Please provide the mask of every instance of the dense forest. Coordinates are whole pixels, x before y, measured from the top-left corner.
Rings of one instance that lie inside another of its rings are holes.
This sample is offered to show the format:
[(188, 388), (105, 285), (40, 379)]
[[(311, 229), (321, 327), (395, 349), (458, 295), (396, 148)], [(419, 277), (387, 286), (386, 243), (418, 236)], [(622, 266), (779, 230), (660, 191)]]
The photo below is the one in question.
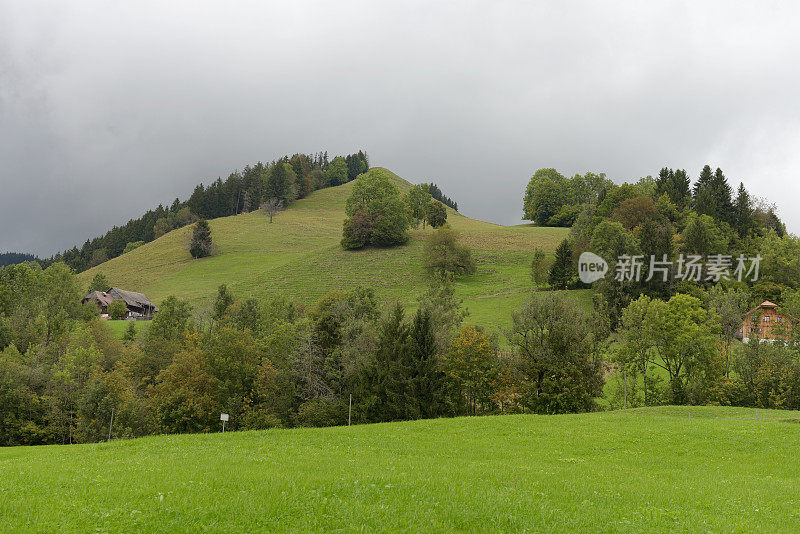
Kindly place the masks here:
[[(583, 287), (578, 279), (577, 258), (584, 251), (594, 252), (609, 261), (612, 274), (619, 267), (617, 259), (623, 257), (641, 257), (642, 263), (640, 280), (620, 280), (610, 277), (594, 284), (615, 326), (622, 309), (642, 293), (652, 297), (668, 298), (678, 292), (694, 292), (707, 289), (720, 279), (707, 279), (706, 271), (696, 280), (688, 280), (679, 270), (679, 260), (691, 258), (707, 263), (709, 258), (731, 263), (723, 282), (730, 286), (736, 258), (761, 256), (761, 271), (751, 287), (754, 299), (780, 301), (782, 290), (795, 287), (800, 278), (796, 261), (785, 263), (797, 248), (797, 241), (786, 233), (785, 226), (776, 213), (776, 205), (751, 196), (742, 183), (734, 192), (721, 169), (713, 170), (706, 164), (693, 186), (686, 170), (663, 168), (655, 178), (647, 177), (632, 183), (616, 184), (601, 174), (588, 173), (567, 179), (554, 169), (541, 169), (535, 173), (527, 187), (523, 202), (525, 217), (541, 225), (571, 227), (570, 236), (560, 245), (549, 279), (556, 288)], [(650, 275), (650, 257), (675, 263), (665, 280)]]
[[(526, 190), (523, 205), (526, 217), (541, 225), (571, 227), (570, 235), (559, 245), (552, 259), (535, 250), (531, 264), (531, 276), (535, 285), (558, 289), (588, 287), (580, 281), (578, 259), (583, 252), (592, 252), (609, 262), (608, 274), (593, 283), (595, 311), (609, 318), (615, 348), (606, 354), (607, 362), (620, 372), (613, 374), (609, 403), (619, 406), (658, 404), (725, 404), (793, 409), (800, 407), (800, 347), (796, 317), (800, 317), (800, 239), (788, 234), (772, 203), (751, 196), (742, 182), (734, 191), (722, 170), (704, 166), (693, 185), (686, 170), (663, 168), (657, 176), (617, 185), (601, 174), (588, 173), (567, 179), (554, 169), (541, 169), (534, 174)], [(776, 343), (737, 342), (746, 313), (754, 314), (756, 327), (745, 335), (757, 339), (763, 331), (756, 306), (766, 300), (776, 303), (785, 321), (779, 325)]]
[(24, 253), (8, 252), (0, 253), (0, 267), (22, 263), (32, 261), (38, 261), (38, 259), (35, 255)]
[[(333, 291), (308, 309), (279, 298), (263, 301), (239, 298), (222, 285), (207, 309), (194, 310), (185, 302), (170, 296), (159, 304), (160, 310), (145, 332), (137, 333), (132, 321), (123, 341), (115, 338), (105, 322), (94, 316), (92, 307), (79, 305), (83, 289), (63, 262), (44, 269), (34, 262), (0, 270), (0, 445), (86, 442), (156, 433), (215, 431), (221, 411), (231, 414), (230, 430), (296, 426), (344, 425), (352, 394), (352, 422), (361, 423), (459, 415), (529, 411), (544, 413), (592, 410), (602, 385), (600, 353), (605, 336), (586, 337), (588, 325), (600, 320), (573, 321), (582, 314), (560, 299), (537, 301), (515, 318), (511, 342), (520, 351), (499, 350), (497, 339), (473, 326), (463, 324), (465, 313), (443, 266), (434, 261), (442, 252), (431, 248), (431, 286), (408, 318), (402, 305), (378, 302), (371, 290)], [(535, 322), (545, 320), (554, 332), (570, 325), (569, 336), (543, 336)], [(439, 229), (445, 242), (453, 235), (448, 229)], [(536, 355), (527, 350), (531, 340), (536, 339)]]

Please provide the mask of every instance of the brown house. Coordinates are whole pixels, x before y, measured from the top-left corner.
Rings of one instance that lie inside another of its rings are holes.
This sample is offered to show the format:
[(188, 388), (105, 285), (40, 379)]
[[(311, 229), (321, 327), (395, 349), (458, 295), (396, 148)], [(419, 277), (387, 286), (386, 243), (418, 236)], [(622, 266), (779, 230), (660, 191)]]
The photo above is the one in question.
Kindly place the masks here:
[(737, 333), (738, 337), (745, 343), (749, 342), (752, 338), (761, 341), (773, 341), (781, 339), (786, 339), (789, 331), (798, 324), (798, 320), (791, 316), (780, 312), (777, 305), (769, 301), (764, 301), (758, 306), (746, 313), (741, 329)]
[(85, 305), (93, 302), (96, 305), (97, 309), (101, 316), (107, 317), (108, 311), (108, 307), (114, 300), (114, 298), (106, 292), (97, 291), (93, 291), (81, 300), (81, 303)]
[(108, 306), (115, 301), (122, 301), (126, 307), (126, 312), (123, 319), (152, 319), (158, 308), (144, 294), (111, 287), (106, 292), (94, 291), (82, 299), (82, 304), (87, 304), (94, 303), (102, 317), (107, 317), (108, 311)]

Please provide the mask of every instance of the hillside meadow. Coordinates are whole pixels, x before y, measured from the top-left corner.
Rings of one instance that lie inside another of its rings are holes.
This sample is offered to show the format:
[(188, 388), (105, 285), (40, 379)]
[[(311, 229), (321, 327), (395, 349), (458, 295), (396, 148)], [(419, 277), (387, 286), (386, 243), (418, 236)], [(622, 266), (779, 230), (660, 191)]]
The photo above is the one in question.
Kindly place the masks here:
[(663, 407), (588, 414), (551, 416), (522, 415), (431, 420), (346, 427), (151, 437), (91, 445), (0, 448), (0, 529), (15, 532), (65, 531), (144, 532), (167, 531), (252, 532), (266, 530), (311, 531), (537, 531), (560, 532), (769, 531), (796, 532), (800, 527), (800, 466), (794, 457), (800, 440), (800, 412), (759, 411), (716, 407)]
[[(431, 228), (412, 230), (409, 245), (385, 249), (343, 250), (340, 244), (345, 202), (355, 182), (339, 186), (318, 190), (276, 215), (272, 225), (261, 211), (209, 220), (216, 251), (212, 257), (194, 261), (187, 250), (192, 227), (184, 227), (80, 274), (81, 281), (88, 284), (96, 273), (102, 272), (114, 286), (145, 293), (156, 304), (170, 294), (186, 299), (199, 306), (213, 297), (219, 285), (225, 283), (237, 296), (261, 298), (278, 294), (298, 303), (312, 304), (331, 290), (347, 290), (362, 286), (373, 288), (380, 301), (400, 301), (412, 306), (425, 291), (428, 283), (422, 264), (422, 248)], [(469, 322), (489, 327), (508, 326), (511, 311), (518, 309), (529, 296), (531, 288), (529, 269), (532, 252), (537, 245), (551, 255), (569, 229), (537, 227), (529, 225), (506, 226), (470, 219), (447, 207), (449, 224), (461, 234), (462, 241), (470, 247), (478, 265), (478, 273), (460, 278), (455, 284), (456, 292), (470, 312)], [(385, 174), (405, 193), (412, 185), (385, 168), (375, 168), (370, 171)], [(587, 290), (569, 295), (579, 303), (589, 305), (592, 294)]]

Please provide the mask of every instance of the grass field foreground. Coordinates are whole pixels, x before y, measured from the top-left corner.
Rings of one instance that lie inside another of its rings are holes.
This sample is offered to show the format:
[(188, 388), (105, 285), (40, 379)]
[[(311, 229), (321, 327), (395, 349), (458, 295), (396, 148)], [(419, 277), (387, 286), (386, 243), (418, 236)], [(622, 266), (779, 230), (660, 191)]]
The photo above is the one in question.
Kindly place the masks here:
[(546, 531), (550, 532), (665, 531), (800, 531), (800, 465), (795, 458), (800, 439), (799, 413), (761, 411), (757, 422), (754, 410), (710, 407), (666, 407), (590, 414), (555, 416), (524, 415), (450, 419), (331, 428), (154, 437), (95, 445), (0, 448), (0, 518), (4, 531), (207, 531), (250, 532), (275, 529), (301, 531)]

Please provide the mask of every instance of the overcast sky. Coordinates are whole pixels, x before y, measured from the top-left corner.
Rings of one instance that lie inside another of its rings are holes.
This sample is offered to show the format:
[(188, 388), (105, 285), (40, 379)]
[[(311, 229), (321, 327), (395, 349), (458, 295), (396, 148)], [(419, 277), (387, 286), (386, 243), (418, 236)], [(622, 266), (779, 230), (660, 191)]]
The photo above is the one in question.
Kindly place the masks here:
[(347, 2), (107, 2), (0, 0), (0, 249), (48, 254), (70, 247), (178, 196), (184, 199), (196, 183), (207, 182), (248, 164), (298, 152), (346, 153), (366, 149), (373, 165), (387, 167), (412, 182), (433, 181), (470, 217), (507, 224), (520, 222), (523, 188), (536, 168), (555, 167), (565, 174), (602, 171), (617, 182), (657, 173), (662, 166), (686, 168), (694, 179), (705, 162), (722, 168), (734, 187), (743, 180), (753, 194), (773, 199), (792, 233), (800, 229), (800, 99), (800, 12), (791, 4), (712, 2)]

